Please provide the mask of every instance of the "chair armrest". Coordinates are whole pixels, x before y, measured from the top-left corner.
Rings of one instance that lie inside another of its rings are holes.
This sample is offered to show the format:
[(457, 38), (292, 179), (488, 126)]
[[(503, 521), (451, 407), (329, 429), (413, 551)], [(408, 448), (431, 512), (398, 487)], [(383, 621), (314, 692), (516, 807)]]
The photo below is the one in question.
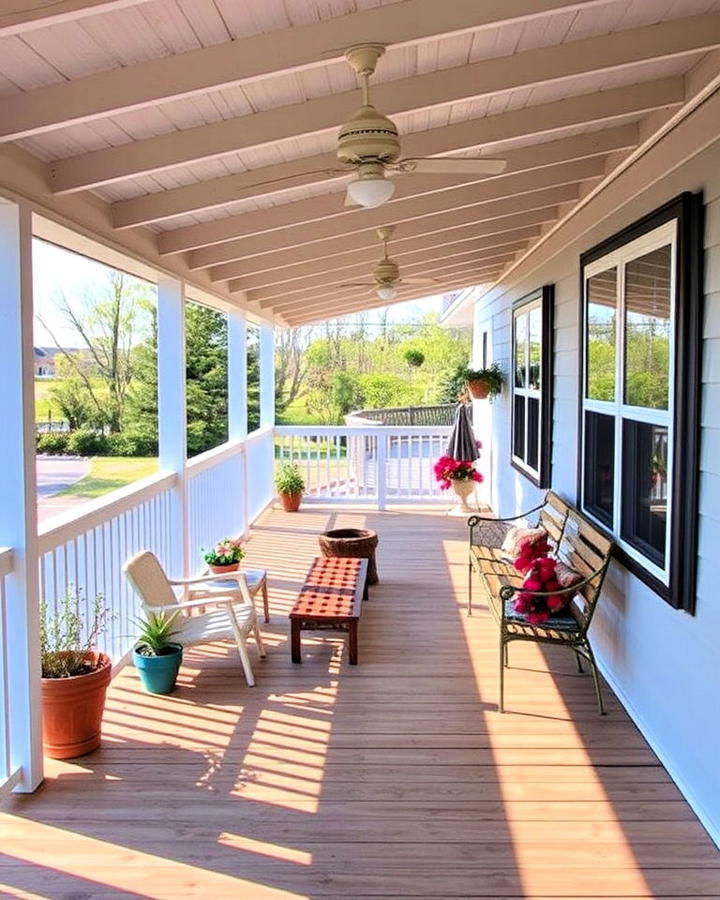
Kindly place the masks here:
[(160, 606), (153, 606), (147, 610), (152, 613), (159, 612), (169, 612), (209, 605), (209, 604), (224, 605), (231, 605), (231, 600), (216, 600), (211, 597), (197, 600), (183, 601), (173, 604), (169, 604)]

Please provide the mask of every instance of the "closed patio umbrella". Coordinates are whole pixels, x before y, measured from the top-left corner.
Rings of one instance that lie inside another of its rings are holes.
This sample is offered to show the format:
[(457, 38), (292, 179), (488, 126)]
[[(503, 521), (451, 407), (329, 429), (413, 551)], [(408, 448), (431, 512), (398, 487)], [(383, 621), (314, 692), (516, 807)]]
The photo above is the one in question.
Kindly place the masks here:
[(475, 461), (480, 455), (471, 425), (467, 404), (460, 403), (456, 409), (454, 422), (446, 451), (446, 455), (457, 461)]

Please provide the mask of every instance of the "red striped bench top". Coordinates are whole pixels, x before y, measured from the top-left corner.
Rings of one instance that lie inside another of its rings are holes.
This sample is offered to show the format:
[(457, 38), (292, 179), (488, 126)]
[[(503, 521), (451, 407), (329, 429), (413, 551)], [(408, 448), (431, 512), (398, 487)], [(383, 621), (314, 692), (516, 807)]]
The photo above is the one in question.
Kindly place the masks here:
[(359, 618), (368, 565), (367, 559), (351, 558), (334, 558), (316, 557), (311, 565), (297, 601), (289, 615), (291, 619), (354, 619)]

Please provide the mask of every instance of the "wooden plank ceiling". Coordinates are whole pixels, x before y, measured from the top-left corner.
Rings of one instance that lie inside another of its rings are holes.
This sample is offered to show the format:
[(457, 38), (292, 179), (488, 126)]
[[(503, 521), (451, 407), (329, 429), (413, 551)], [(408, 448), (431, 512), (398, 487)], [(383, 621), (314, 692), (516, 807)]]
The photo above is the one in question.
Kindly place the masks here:
[[(21, 195), (16, 168), (40, 172), (42, 210), (90, 208), (108, 227), (103, 236), (121, 248), (141, 239), (176, 272), (255, 312), (295, 325), (385, 304), (371, 288), (350, 286), (372, 280), (372, 269), (382, 254), (375, 228), (393, 223), (397, 228), (389, 250), (405, 278), (434, 278), (432, 288), (400, 283), (397, 301), (492, 282), (594, 187), (655, 133), (717, 75), (720, 40), (720, 0), (442, 0), (141, 0), (22, 0), (0, 15), (0, 142), (12, 146), (14, 176), (0, 168), (0, 187)], [(398, 125), (403, 157), (444, 155), (501, 157), (508, 162), (503, 174), (489, 177), (408, 174), (398, 177), (392, 200), (374, 209), (344, 206), (344, 190), (354, 171), (339, 164), (334, 153), (338, 129), (361, 104), (356, 77), (343, 57), (347, 46), (370, 40), (387, 46), (371, 82), (371, 102)]]

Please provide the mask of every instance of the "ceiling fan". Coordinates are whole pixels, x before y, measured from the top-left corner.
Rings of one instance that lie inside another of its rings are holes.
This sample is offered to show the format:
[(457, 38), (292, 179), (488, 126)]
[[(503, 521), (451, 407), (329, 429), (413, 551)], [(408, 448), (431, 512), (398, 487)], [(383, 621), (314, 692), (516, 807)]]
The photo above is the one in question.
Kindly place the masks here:
[(450, 157), (402, 158), (399, 134), (395, 124), (371, 105), (369, 97), (369, 80), (386, 48), (381, 44), (370, 43), (351, 46), (344, 55), (361, 80), (363, 100), (360, 107), (339, 130), (337, 156), (341, 162), (356, 168), (357, 176), (347, 187), (346, 205), (359, 205), (369, 208), (377, 207), (391, 198), (395, 188), (394, 183), (386, 178), (386, 174), (450, 174), (478, 176), (500, 174), (506, 168), (506, 161), (498, 159)]
[(396, 226), (388, 225), (376, 229), (379, 239), (383, 242), (384, 252), (383, 258), (377, 263), (372, 273), (373, 281), (358, 282), (342, 284), (341, 287), (367, 287), (375, 291), (379, 299), (389, 301), (394, 299), (397, 295), (397, 286), (402, 285), (433, 285), (438, 283), (437, 279), (429, 277), (417, 277), (401, 278), (398, 264), (388, 256), (388, 243), (394, 232)]

